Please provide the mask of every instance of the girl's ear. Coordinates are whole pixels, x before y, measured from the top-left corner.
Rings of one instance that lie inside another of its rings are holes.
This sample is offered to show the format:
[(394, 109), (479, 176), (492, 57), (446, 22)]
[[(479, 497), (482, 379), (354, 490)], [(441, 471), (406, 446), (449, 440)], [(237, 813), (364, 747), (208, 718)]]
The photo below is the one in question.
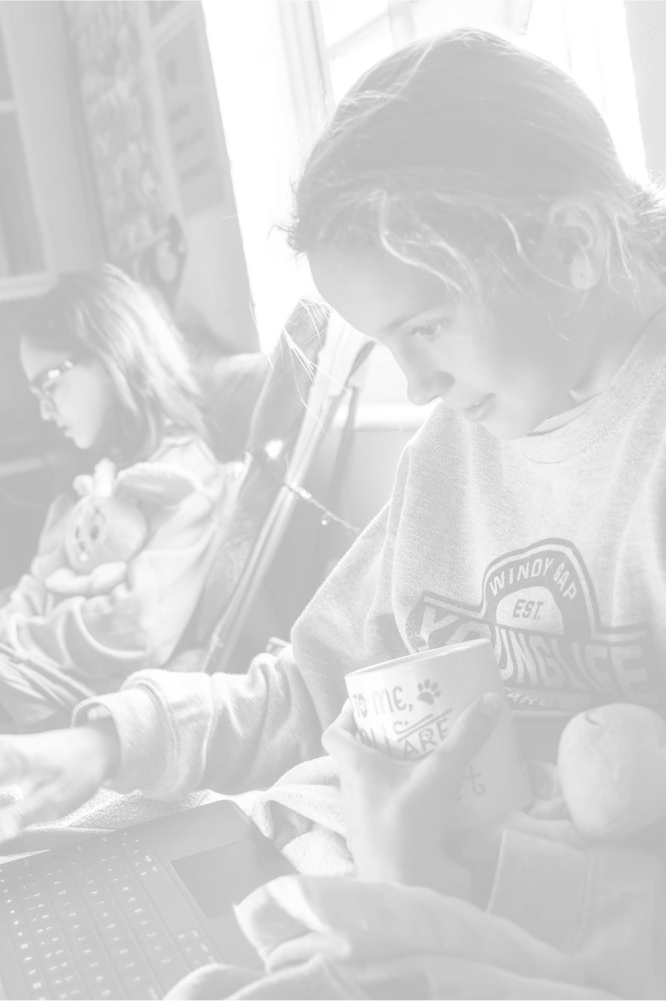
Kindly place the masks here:
[(156, 463), (140, 463), (119, 473), (116, 479), (114, 494), (118, 499), (144, 502), (158, 507), (174, 505), (201, 489), (201, 484), (194, 475), (166, 466), (161, 466)]
[(577, 291), (588, 291), (597, 286), (603, 276), (608, 246), (606, 229), (598, 209), (593, 204), (582, 200), (568, 199), (558, 199), (549, 209), (539, 248), (539, 257), (549, 276)]

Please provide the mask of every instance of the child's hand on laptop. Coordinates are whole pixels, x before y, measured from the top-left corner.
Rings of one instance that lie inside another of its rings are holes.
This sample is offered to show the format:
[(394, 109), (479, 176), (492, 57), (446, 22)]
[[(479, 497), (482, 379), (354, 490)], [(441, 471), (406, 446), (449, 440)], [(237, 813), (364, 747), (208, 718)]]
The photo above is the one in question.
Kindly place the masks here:
[(66, 730), (57, 730), (34, 734), (0, 736), (0, 786), (18, 785), (24, 794), (21, 800), (0, 808), (0, 842), (4, 842), (19, 835), (23, 828), (33, 823), (53, 820), (65, 815), (88, 800), (117, 769), (119, 761), (119, 740), (113, 723), (109, 719), (97, 723)]

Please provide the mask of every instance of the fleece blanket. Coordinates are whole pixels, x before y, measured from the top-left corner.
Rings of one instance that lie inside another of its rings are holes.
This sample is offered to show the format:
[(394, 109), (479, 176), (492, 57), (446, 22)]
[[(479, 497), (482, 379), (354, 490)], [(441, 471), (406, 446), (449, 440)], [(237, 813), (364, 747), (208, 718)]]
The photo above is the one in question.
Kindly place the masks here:
[(254, 892), (238, 909), (239, 922), (265, 961), (265, 974), (225, 967), (207, 966), (186, 978), (166, 996), (171, 999), (210, 998), (450, 998), (591, 999), (616, 997), (593, 982), (604, 980), (582, 954), (569, 954), (535, 938), (512, 922), (490, 915), (467, 903), (420, 888), (366, 882), (344, 877), (283, 877)]
[(310, 875), (351, 875), (354, 871), (353, 860), (346, 843), (344, 822), (341, 814), (339, 782), (336, 766), (330, 757), (324, 756), (295, 766), (267, 791), (256, 794), (251, 803), (251, 816), (259, 828), (283, 853), (299, 873)]

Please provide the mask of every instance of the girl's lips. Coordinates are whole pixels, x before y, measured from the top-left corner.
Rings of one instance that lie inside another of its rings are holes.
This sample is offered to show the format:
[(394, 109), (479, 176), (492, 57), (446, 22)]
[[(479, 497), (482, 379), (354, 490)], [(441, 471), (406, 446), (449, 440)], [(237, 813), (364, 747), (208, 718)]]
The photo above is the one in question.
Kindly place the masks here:
[(490, 413), (494, 406), (495, 400), (494, 394), (490, 394), (476, 404), (463, 410), (462, 413), (465, 418), (473, 422), (478, 422), (484, 420)]

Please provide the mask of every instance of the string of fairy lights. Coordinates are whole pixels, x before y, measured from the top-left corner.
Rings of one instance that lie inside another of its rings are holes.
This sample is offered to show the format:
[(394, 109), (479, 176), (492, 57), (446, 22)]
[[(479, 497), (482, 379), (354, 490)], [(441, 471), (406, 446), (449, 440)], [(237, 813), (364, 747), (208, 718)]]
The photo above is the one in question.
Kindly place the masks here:
[[(266, 441), (262, 448), (238, 448), (237, 451), (254, 460), (266, 474), (270, 476), (278, 485), (282, 486), (304, 503), (319, 512), (319, 524), (323, 526), (333, 524), (338, 525), (354, 536), (360, 536), (362, 530), (353, 525), (319, 502), (309, 491), (296, 483), (292, 483), (278, 475), (270, 466), (270, 462), (274, 462), (280, 455), (285, 443), (277, 437), (270, 441)], [(239, 474), (243, 468), (243, 462), (238, 462)]]

